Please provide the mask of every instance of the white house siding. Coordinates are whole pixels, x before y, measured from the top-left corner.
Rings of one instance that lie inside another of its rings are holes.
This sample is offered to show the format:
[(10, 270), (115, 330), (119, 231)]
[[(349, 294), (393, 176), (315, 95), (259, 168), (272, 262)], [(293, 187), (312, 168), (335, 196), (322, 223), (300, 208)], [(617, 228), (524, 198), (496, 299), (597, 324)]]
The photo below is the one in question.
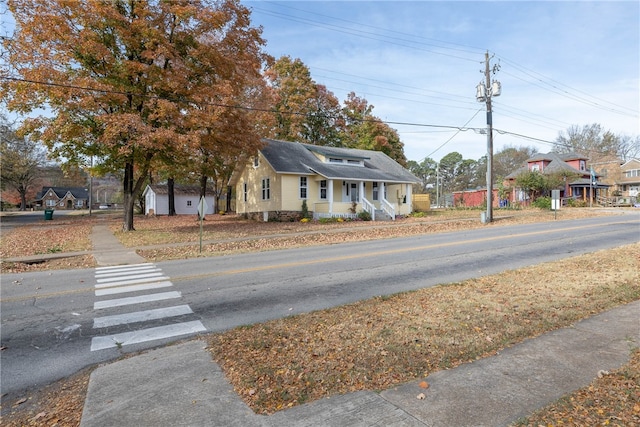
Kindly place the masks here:
[[(152, 189), (148, 187), (145, 193), (145, 214), (168, 215), (169, 211), (168, 195), (164, 194), (156, 194)], [(185, 195), (175, 194), (174, 197), (176, 215), (196, 215), (198, 212), (198, 207), (200, 199), (199, 195)], [(207, 195), (205, 199), (208, 205), (205, 214), (208, 215), (214, 214), (214, 208), (215, 200), (213, 195)]]
[[(187, 215), (191, 214), (196, 215), (198, 212), (198, 207), (200, 200), (200, 196), (190, 195), (175, 195), (175, 204), (176, 214), (183, 215)], [(214, 213), (214, 207), (215, 201), (213, 196), (206, 196), (205, 199), (207, 204), (207, 208), (205, 214), (209, 215)], [(167, 197), (166, 202), (168, 208), (168, 199)]]

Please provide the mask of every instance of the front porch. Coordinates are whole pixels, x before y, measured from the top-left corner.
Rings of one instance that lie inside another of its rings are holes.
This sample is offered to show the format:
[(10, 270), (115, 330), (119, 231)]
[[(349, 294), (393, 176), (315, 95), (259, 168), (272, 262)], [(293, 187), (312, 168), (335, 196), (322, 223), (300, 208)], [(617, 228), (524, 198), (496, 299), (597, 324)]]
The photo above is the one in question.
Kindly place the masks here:
[[(325, 200), (316, 201), (312, 207), (314, 219), (327, 218), (344, 218), (355, 219), (361, 211), (367, 212), (373, 221), (378, 220), (395, 220), (397, 215), (409, 214), (411, 210), (412, 188), (411, 184), (392, 184), (381, 182), (351, 181), (344, 180), (340, 181), (332, 180), (327, 180), (319, 186), (327, 190), (321, 193)], [(388, 194), (395, 194), (396, 203), (388, 200)]]

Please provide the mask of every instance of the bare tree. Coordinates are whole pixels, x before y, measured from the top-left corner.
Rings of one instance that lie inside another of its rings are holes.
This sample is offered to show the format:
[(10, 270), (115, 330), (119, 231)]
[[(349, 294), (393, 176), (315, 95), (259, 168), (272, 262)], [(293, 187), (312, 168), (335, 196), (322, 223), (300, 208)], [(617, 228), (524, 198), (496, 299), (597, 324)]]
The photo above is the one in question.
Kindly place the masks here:
[(27, 195), (38, 176), (39, 167), (44, 165), (46, 158), (45, 152), (41, 146), (36, 142), (18, 135), (4, 116), (0, 116), (0, 153), (2, 165), (1, 170), (1, 184), (3, 190), (7, 186), (17, 191), (20, 197), (20, 211), (26, 210), (27, 200)]

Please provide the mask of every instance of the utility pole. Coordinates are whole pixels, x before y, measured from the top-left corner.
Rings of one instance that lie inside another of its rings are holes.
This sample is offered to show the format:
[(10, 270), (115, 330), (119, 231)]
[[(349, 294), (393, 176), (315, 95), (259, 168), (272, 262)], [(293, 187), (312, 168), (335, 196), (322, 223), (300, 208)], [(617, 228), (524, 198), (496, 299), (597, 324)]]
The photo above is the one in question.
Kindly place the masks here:
[(439, 179), (440, 181), (439, 174), (439, 163), (437, 163), (436, 168), (436, 208), (438, 208), (440, 207), (439, 202), (440, 197), (439, 192)]
[(491, 69), (489, 53), (488, 50), (485, 54), (485, 68), (484, 72), (485, 78), (485, 82), (481, 81), (476, 88), (477, 92), (476, 97), (478, 102), (486, 102), (487, 144), (487, 171), (486, 175), (487, 189), (487, 203), (485, 223), (489, 223), (493, 221), (493, 159), (492, 106), (491, 100), (493, 96), (500, 96), (501, 90), (501, 84), (497, 81), (491, 82), (491, 73), (495, 74), (499, 69), (499, 65), (495, 65)]

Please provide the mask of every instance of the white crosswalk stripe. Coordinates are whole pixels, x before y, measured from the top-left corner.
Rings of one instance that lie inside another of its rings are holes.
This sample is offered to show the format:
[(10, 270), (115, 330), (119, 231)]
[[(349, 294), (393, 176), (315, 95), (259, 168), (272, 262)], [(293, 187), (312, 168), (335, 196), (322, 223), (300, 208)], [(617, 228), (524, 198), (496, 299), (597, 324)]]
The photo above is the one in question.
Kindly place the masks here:
[(164, 281), (160, 282), (154, 282), (135, 285), (124, 286), (112, 287), (102, 289), (98, 289), (94, 292), (96, 296), (112, 295), (114, 294), (132, 292), (162, 288), (172, 286), (172, 283), (169, 281)]
[(156, 327), (118, 334), (108, 336), (94, 337), (91, 344), (91, 351), (94, 351), (109, 348), (118, 347), (145, 342), (206, 331), (206, 330), (200, 321), (187, 322)]
[(108, 327), (122, 324), (135, 323), (145, 321), (194, 313), (188, 305), (181, 305), (165, 308), (167, 309), (154, 309), (128, 313), (107, 316), (96, 318), (94, 320), (94, 328)]
[[(95, 297), (110, 297), (121, 294), (150, 291), (146, 293), (132, 296), (95, 300), (93, 309), (105, 315), (94, 318), (93, 329), (108, 328), (110, 334), (92, 337), (91, 351), (95, 351), (135, 344), (194, 334), (206, 331), (204, 325), (198, 320), (192, 320), (195, 315), (189, 305), (171, 305), (159, 308), (144, 308), (152, 303), (156, 307), (166, 302), (172, 302), (183, 297), (180, 291), (150, 292), (160, 289), (170, 288), (174, 285), (153, 263), (124, 266), (100, 267), (95, 269)], [(161, 326), (150, 326), (148, 322), (160, 322)], [(137, 311), (125, 312), (133, 307), (142, 308)]]
[(168, 280), (169, 278), (165, 276), (158, 276), (156, 277), (149, 277), (131, 280), (121, 280), (108, 283), (100, 283), (96, 284), (95, 288), (101, 288), (127, 285), (136, 284), (147, 282), (154, 282), (162, 280)]
[(152, 266), (148, 267), (140, 267), (132, 269), (124, 270), (125, 269), (120, 269), (102, 272), (103, 273), (96, 272), (95, 276), (97, 280), (104, 277), (113, 277), (125, 275), (129, 275), (133, 273), (137, 274), (145, 272), (156, 272), (161, 270)]
[[(156, 278), (162, 276), (162, 272), (151, 272), (143, 274), (131, 275), (126, 276), (126, 279), (130, 281), (151, 278)], [(97, 279), (97, 283), (105, 283), (122, 281), (122, 277), (111, 277), (107, 278)]]
[(94, 309), (102, 309), (142, 303), (158, 301), (176, 298), (181, 298), (181, 293), (177, 291), (169, 291), (171, 292), (157, 293), (153, 294), (122, 298), (102, 301), (98, 301), (94, 303)]

